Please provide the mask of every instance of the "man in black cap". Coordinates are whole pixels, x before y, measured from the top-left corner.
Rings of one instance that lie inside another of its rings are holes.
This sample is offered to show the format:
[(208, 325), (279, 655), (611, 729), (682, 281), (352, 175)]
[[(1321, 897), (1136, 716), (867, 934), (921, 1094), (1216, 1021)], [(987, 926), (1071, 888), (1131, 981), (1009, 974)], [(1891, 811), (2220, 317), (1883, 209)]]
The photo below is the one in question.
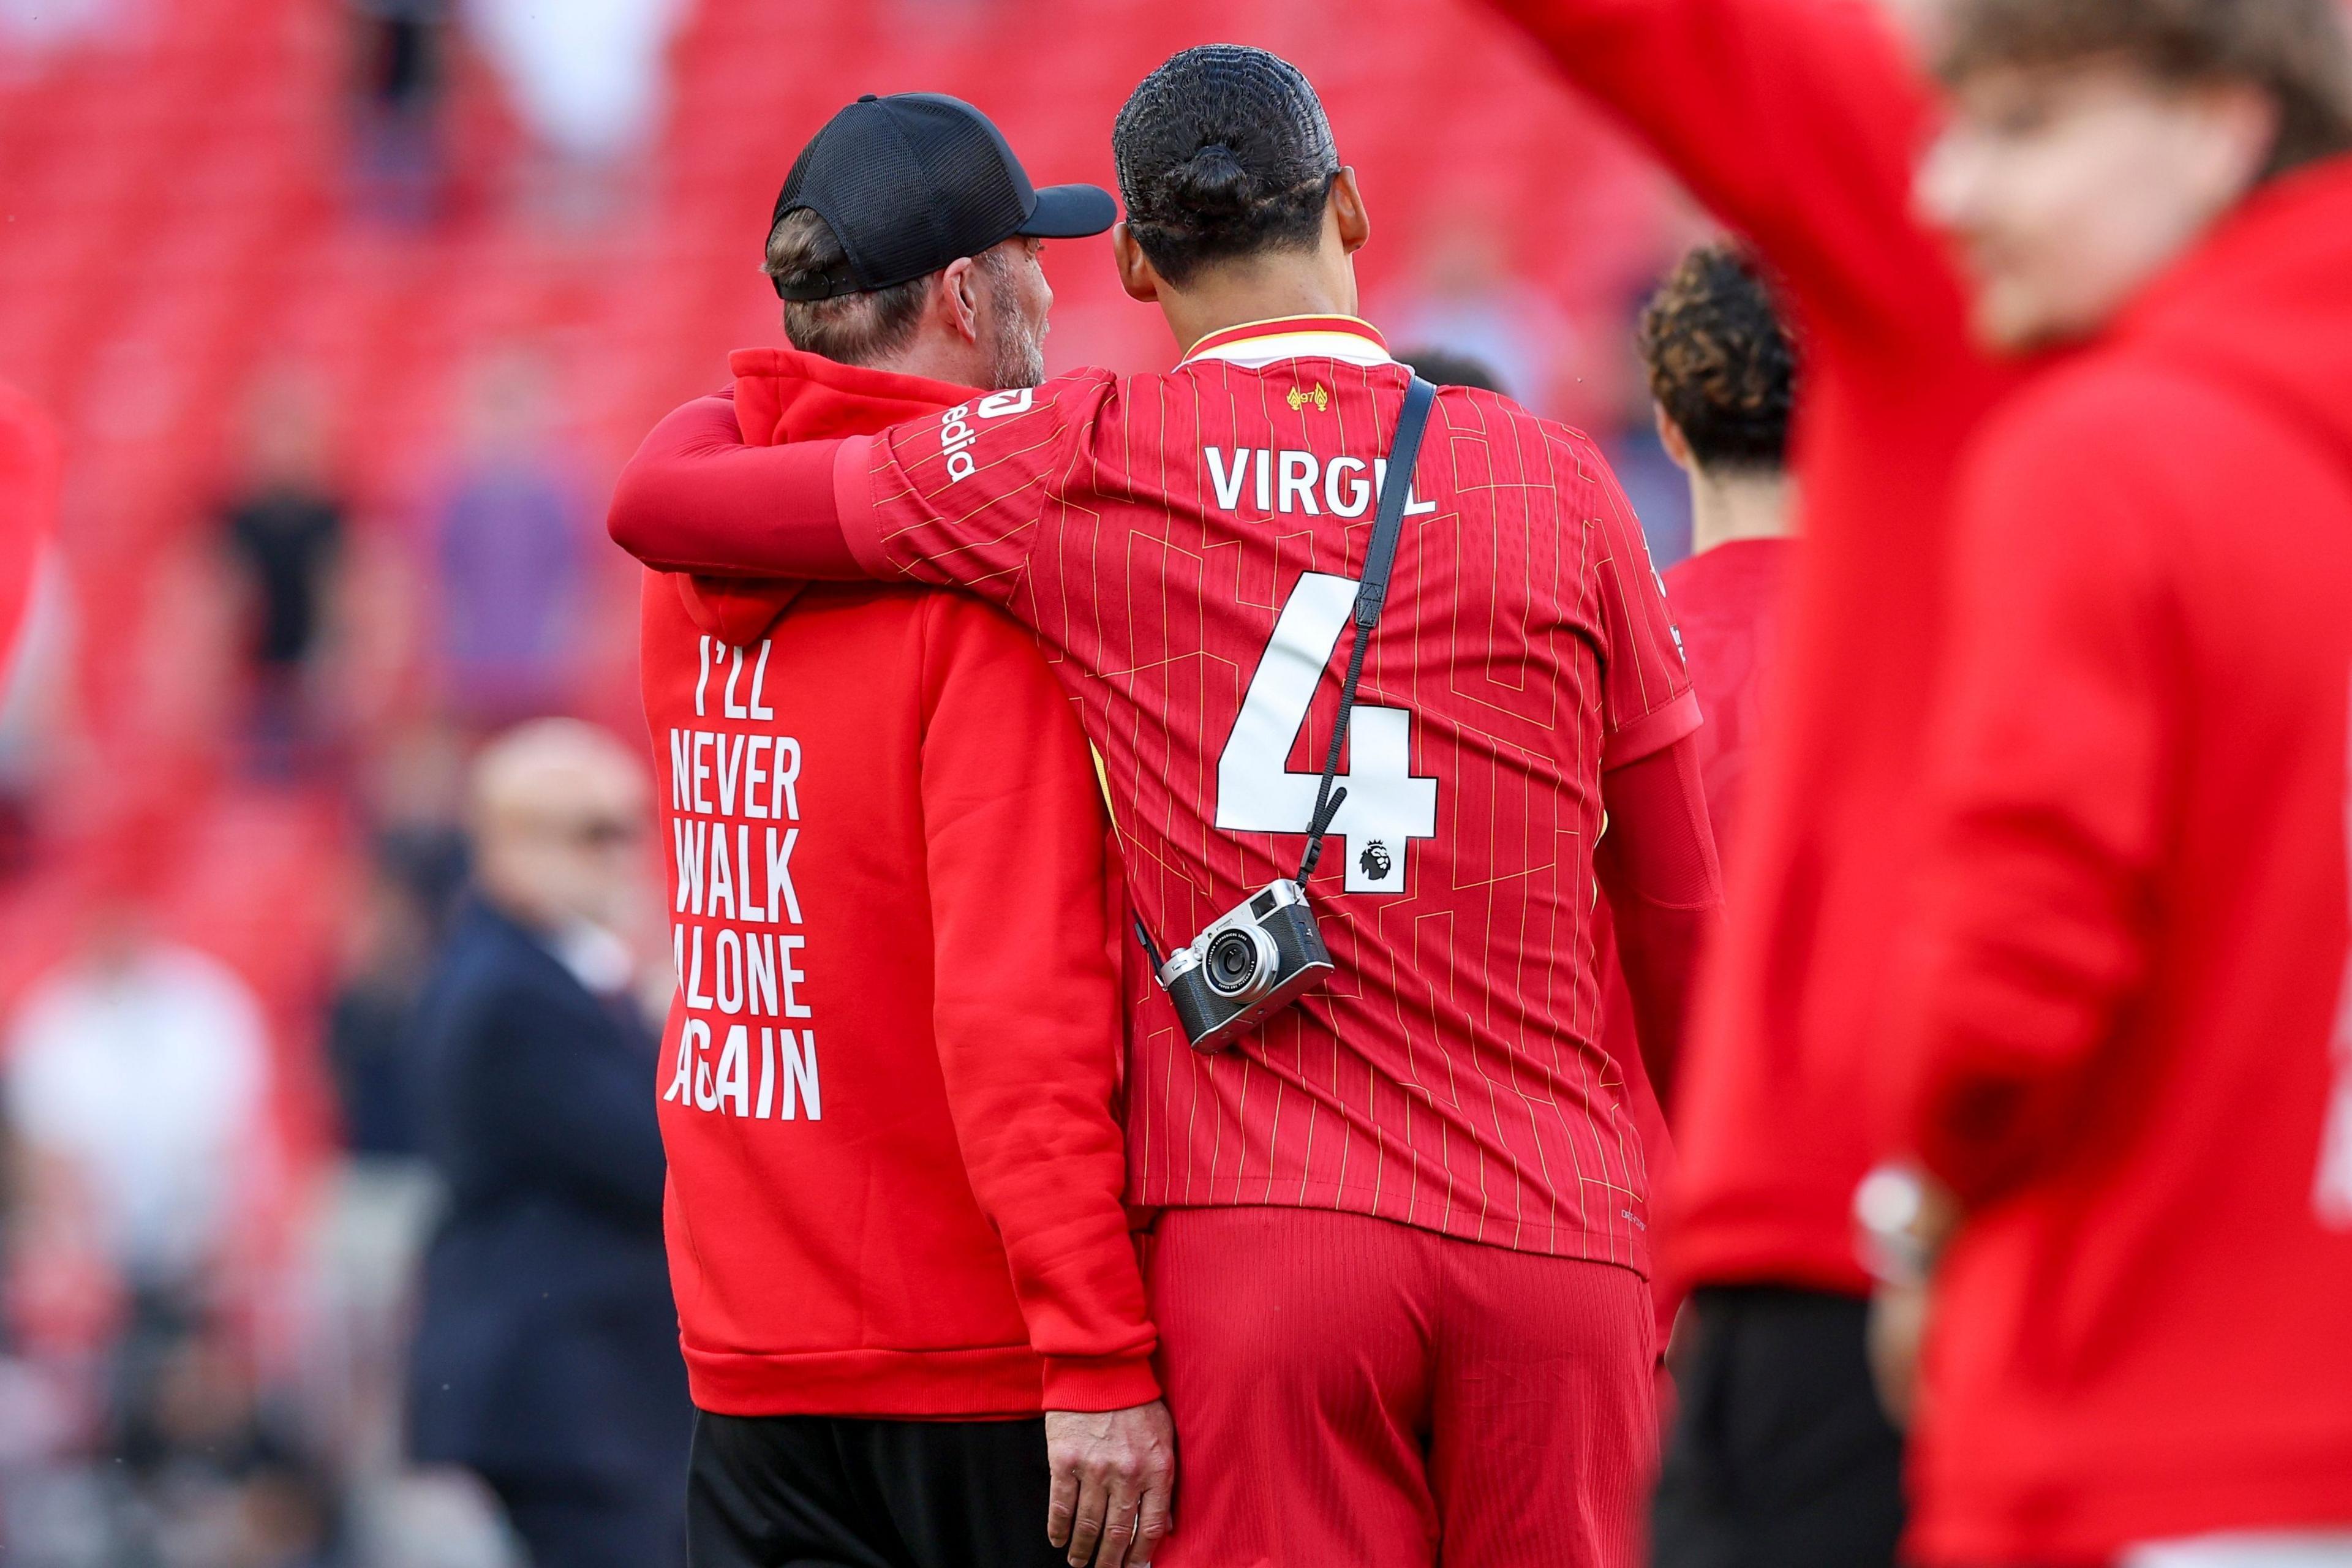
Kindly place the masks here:
[(866, 95), (836, 115), (803, 151), (787, 177), (772, 216), (765, 267), (786, 307), (785, 327), (796, 348), (828, 358), (992, 390), (1033, 386), (1044, 379), (1043, 342), (1052, 296), (1035, 259), (1045, 239), (1100, 235), (1117, 219), (1109, 194), (1086, 184), (1034, 189), (996, 126), (969, 105), (942, 94)]
[[(1174, 1439), (1151, 1365), (1156, 1342), (1121, 1202), (1126, 1157), (1115, 1110), (1123, 1030), (1107, 831), (1084, 739), (1033, 640), (1006, 616), (967, 597), (864, 584), (783, 584), (649, 573), (642, 604), (642, 670), (670, 870), (679, 991), (666, 1033), (660, 1121), (669, 1163), (668, 1254), (698, 1421), (688, 1487), (688, 1548), (696, 1568), (981, 1568), (1148, 1563), (1169, 1519)], [(985, 423), (1039, 380), (1050, 293), (1037, 258), (1045, 238), (1101, 233), (1116, 216), (1108, 194), (1086, 185), (1035, 190), (992, 123), (952, 98), (867, 96), (838, 113), (795, 162), (772, 218), (765, 250), (793, 347), (736, 353), (730, 418), (749, 447), (878, 430), (910, 416)]]

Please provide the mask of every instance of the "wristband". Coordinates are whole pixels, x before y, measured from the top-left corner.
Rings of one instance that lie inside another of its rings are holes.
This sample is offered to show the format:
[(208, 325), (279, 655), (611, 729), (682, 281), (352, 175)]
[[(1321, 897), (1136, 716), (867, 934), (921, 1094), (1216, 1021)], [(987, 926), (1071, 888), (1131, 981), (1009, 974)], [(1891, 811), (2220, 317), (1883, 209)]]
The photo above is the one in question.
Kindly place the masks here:
[(1938, 1239), (1930, 1237), (1927, 1221), (1930, 1205), (1927, 1185), (1916, 1170), (1906, 1165), (1889, 1164), (1874, 1169), (1856, 1187), (1853, 1203), (1857, 1254), (1865, 1270), (1877, 1281), (1901, 1289), (1925, 1287), (1933, 1274), (1940, 1247)]

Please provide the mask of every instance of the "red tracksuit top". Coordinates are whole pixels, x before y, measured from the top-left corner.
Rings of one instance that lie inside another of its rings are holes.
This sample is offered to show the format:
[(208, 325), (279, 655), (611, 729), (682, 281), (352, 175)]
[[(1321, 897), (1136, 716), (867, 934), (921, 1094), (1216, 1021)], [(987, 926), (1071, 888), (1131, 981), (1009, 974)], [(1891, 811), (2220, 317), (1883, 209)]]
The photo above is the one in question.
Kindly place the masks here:
[(1946, 250), (1909, 216), (1913, 157), (1931, 126), (1932, 100), (1874, 0), (1495, 0), (1533, 35), (1570, 79), (1613, 110), (1716, 214), (1749, 237), (1777, 271), (1806, 348), (1807, 389), (1794, 450), (1807, 546), (1797, 565), (1767, 731), (1744, 789), (1743, 823), (1727, 874), (1729, 918), (1700, 997), (1673, 1111), (1682, 1173), (1669, 1220), (1668, 1270), (1683, 1284), (1770, 1281), (1864, 1294), (1869, 1286), (1853, 1248), (1852, 1194), (1878, 1151), (1864, 1107), (1873, 1054), (1882, 1047), (1887, 945), (1898, 926), (1928, 694), (1935, 669), (1952, 481), (1962, 442), (2014, 378), (1969, 344), (1962, 290)]
[(1943, 1271), (1915, 1465), (1915, 1555), (1948, 1564), (2106, 1563), (2130, 1543), (2227, 1531), (2352, 1526), (2352, 918), (2347, 846), (2352, 770), (2352, 157), (2261, 193), (2090, 352), (1998, 416), (1966, 470), (1948, 704), (1939, 708), (1929, 849), (1894, 1084), (1926, 1162), (1969, 1202), (1970, 1217)]
[[(659, 1118), (671, 1167), (666, 1222), (684, 1353), (697, 1405), (723, 1414), (954, 1417), (1126, 1407), (1157, 1397), (1148, 1360), (1156, 1344), (1121, 1205), (1122, 1142), (1114, 1110), (1122, 1027), (1101, 805), (1083, 738), (1032, 639), (999, 613), (961, 595), (867, 584), (758, 584), (648, 574), (643, 590), (642, 658), (681, 981), (667, 1032)], [(736, 405), (744, 440), (760, 444), (874, 430), (971, 395), (953, 386), (838, 364), (787, 350), (737, 354)]]

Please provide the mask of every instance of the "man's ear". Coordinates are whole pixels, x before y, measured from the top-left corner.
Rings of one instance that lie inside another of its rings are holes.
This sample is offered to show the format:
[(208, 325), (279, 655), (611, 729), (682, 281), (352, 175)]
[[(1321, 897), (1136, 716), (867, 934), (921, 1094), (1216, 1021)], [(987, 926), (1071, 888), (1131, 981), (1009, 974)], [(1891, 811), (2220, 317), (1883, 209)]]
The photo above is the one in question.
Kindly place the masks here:
[(2207, 141), (2214, 166), (2208, 178), (2226, 205), (2235, 202), (2261, 180), (2263, 168), (2274, 156), (2283, 127), (2283, 114), (2277, 101), (2269, 94), (2252, 86), (2231, 83), (2206, 89), (2200, 106), (2213, 132)]
[(967, 343), (978, 344), (984, 308), (980, 296), (981, 272), (974, 258), (958, 258), (940, 272), (933, 306), (941, 312), (945, 323)]
[(1672, 461), (1687, 473), (1696, 473), (1696, 460), (1685, 433), (1669, 416), (1664, 405), (1653, 402), (1654, 413), (1657, 433), (1662, 446)]
[(1160, 297), (1160, 279), (1126, 221), (1114, 224), (1111, 234), (1115, 265), (1124, 290), (1130, 298), (1142, 302), (1156, 302)]
[(1334, 179), (1328, 205), (1344, 254), (1352, 255), (1367, 243), (1370, 236), (1369, 217), (1353, 169), (1349, 166), (1341, 169)]

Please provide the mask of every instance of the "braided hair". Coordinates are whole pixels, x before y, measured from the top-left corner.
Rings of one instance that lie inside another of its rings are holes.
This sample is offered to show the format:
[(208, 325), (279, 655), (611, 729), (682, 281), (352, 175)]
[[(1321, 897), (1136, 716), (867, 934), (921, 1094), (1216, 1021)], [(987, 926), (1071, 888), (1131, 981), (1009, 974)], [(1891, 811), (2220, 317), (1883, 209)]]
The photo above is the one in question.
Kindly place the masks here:
[(1340, 170), (1329, 123), (1312, 88), (1298, 68), (1265, 49), (1234, 45), (1208, 45), (1180, 51), (1154, 71), (1130, 95), (1114, 123), (1113, 150), (1129, 229), (1160, 277), (1179, 286), (1202, 267), (1220, 260), (1278, 249), (1311, 250), (1317, 242), (1333, 180)]

